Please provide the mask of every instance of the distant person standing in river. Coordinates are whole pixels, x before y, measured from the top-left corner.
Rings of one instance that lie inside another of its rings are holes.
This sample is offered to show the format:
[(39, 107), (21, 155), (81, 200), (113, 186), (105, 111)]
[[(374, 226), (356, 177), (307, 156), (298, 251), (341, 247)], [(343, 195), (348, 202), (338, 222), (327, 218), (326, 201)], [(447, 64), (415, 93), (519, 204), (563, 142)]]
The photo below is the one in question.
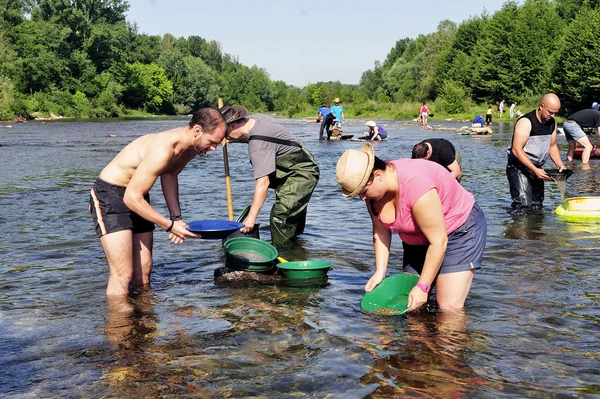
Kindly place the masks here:
[(507, 163), (506, 172), (512, 199), (512, 208), (518, 210), (541, 209), (544, 198), (544, 181), (552, 180), (542, 168), (549, 156), (560, 171), (566, 169), (562, 161), (556, 138), (556, 129), (557, 125), (554, 117), (560, 108), (560, 100), (555, 94), (550, 93), (543, 96), (539, 104), (538, 108), (522, 116), (515, 124), (513, 135), (507, 150)]
[(492, 125), (492, 118), (493, 110), (491, 105), (489, 105), (488, 108), (486, 115), (485, 124), (488, 125)]
[(421, 121), (422, 125), (424, 126), (428, 126), (428, 120), (429, 110), (425, 102), (424, 101), (420, 111)]
[[(226, 124), (221, 114), (214, 108), (202, 108), (195, 112), (187, 126), (139, 137), (122, 149), (108, 165), (102, 170), (91, 191), (89, 209), (109, 265), (109, 277), (106, 293), (108, 297), (127, 296), (131, 287), (149, 285), (152, 268), (153, 231), (157, 225), (166, 231), (172, 243), (183, 243), (187, 237), (201, 237), (188, 231), (188, 226), (183, 220), (179, 202), (178, 175), (187, 164), (197, 155), (203, 156), (209, 151), (215, 151), (226, 135)], [(170, 216), (166, 218), (150, 205), (149, 192), (159, 177)]]
[(324, 138), (323, 132), (325, 131), (327, 136), (327, 140), (329, 140), (331, 135), (330, 128), (333, 122), (334, 116), (330, 109), (323, 104), (318, 110), (318, 120), (321, 120), (320, 132), (319, 133), (319, 140), (323, 140)]
[(337, 128), (341, 129), (342, 124), (344, 121), (344, 109), (339, 98), (336, 97), (334, 100), (334, 106), (331, 107), (331, 112), (335, 115), (335, 119), (334, 123)]
[(512, 119), (514, 117), (515, 113), (516, 102), (513, 102), (510, 107), (509, 110), (509, 118)]

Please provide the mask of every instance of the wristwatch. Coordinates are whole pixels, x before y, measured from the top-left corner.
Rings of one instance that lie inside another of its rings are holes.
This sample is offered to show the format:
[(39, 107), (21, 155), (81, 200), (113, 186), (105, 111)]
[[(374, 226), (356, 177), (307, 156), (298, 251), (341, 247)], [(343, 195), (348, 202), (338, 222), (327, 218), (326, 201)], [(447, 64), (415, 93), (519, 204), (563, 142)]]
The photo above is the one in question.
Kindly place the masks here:
[(415, 285), (418, 287), (424, 292), (428, 294), (431, 288), (432, 287), (428, 284), (423, 284), (419, 282)]

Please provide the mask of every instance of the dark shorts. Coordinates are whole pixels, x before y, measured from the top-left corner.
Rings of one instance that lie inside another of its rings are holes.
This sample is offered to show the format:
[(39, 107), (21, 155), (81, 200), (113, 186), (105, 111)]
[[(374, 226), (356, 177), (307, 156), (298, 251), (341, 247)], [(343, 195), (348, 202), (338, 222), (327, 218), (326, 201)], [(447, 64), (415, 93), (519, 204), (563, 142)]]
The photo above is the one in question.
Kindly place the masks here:
[[(153, 231), (155, 228), (154, 224), (144, 219), (129, 209), (123, 202), (124, 193), (126, 188), (108, 183), (98, 178), (95, 183), (90, 195), (89, 208), (95, 226), (95, 230), (98, 237), (108, 234), (128, 229), (131, 229), (134, 234), (149, 232)], [(149, 202), (149, 193), (145, 194), (144, 199)]]
[[(466, 222), (454, 231), (448, 235), (448, 242), (447, 247), (443, 261), (438, 274), (443, 274), (459, 272), (470, 270), (480, 269), (483, 256), (483, 252), (486, 244), (487, 226), (485, 216), (477, 204), (475, 203)], [(404, 271), (414, 274), (421, 274), (427, 250), (430, 245), (411, 245), (403, 242), (404, 253), (403, 260)]]
[(492, 114), (486, 114), (486, 123), (492, 122)]

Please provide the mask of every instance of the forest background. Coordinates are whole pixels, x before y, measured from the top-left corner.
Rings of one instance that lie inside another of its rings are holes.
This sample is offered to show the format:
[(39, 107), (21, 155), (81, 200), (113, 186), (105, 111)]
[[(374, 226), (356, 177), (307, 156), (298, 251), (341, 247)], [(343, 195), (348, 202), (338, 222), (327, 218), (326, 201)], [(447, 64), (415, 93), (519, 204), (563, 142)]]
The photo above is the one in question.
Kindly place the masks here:
[(0, 120), (30, 119), (57, 115), (78, 118), (93, 118), (150, 115), (186, 115), (201, 107), (216, 106), (219, 96), (228, 104), (243, 104), (252, 112), (266, 112), (287, 117), (314, 117), (320, 104), (331, 105), (334, 97), (342, 98), (346, 117), (411, 119), (417, 117), (421, 103), (426, 102), (436, 118), (470, 119), (504, 99), (506, 110), (513, 101), (525, 112), (535, 107), (544, 92), (556, 92), (562, 100), (562, 116), (600, 101), (600, 0), (546, 0), (506, 1), (500, 10), (490, 15), (485, 12), (461, 22), (441, 21), (434, 33), (398, 40), (383, 62), (374, 61), (374, 68), (363, 72), (359, 85), (319, 82), (301, 88), (271, 80), (266, 69), (242, 65), (235, 55), (224, 53), (219, 43), (195, 36), (177, 38), (168, 33), (161, 36), (139, 33), (137, 26), (126, 20), (127, 0), (0, 0)]

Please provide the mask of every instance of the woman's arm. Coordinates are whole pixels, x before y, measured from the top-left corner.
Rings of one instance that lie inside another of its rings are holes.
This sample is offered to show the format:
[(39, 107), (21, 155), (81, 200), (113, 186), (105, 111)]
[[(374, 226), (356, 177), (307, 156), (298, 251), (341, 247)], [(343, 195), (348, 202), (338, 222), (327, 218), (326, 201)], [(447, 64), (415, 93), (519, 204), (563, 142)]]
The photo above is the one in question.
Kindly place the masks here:
[(391, 239), (391, 231), (383, 226), (376, 215), (373, 214), (371, 208), (371, 201), (365, 201), (367, 208), (372, 220), (373, 228), (373, 242), (375, 257), (375, 262), (376, 270), (372, 277), (370, 278), (365, 287), (365, 291), (370, 292), (382, 281), (385, 276), (389, 258)]
[(371, 141), (376, 141), (379, 136), (379, 133), (377, 125), (375, 128), (374, 126), (374, 133), (371, 139)]
[[(431, 285), (437, 275), (442, 263), (446, 251), (448, 239), (444, 218), (442, 204), (436, 189), (431, 189), (418, 199), (412, 207), (413, 218), (416, 224), (427, 239), (429, 244), (421, 274), (418, 282), (425, 285)], [(418, 287), (414, 287), (409, 294), (409, 299), (408, 303), (411, 310), (419, 308), (427, 301), (428, 294)]]

